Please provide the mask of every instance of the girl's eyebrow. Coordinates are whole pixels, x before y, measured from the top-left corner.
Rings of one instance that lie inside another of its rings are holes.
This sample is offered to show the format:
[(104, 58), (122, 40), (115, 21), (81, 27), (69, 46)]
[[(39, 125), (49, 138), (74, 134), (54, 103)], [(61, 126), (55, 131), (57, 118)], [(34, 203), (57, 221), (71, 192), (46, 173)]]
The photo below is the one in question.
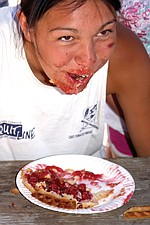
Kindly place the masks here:
[[(58, 31), (71, 31), (75, 33), (78, 33), (78, 30), (74, 28), (62, 27), (55, 27), (57, 28), (50, 29), (49, 32)], [(115, 22), (117, 22), (117, 20), (115, 19), (113, 19), (109, 21), (102, 25), (99, 29), (99, 31), (104, 29), (106, 26)]]
[(73, 28), (61, 27), (58, 27), (54, 28), (50, 30), (49, 31), (49, 32), (58, 31), (71, 31), (75, 33), (78, 33), (77, 29)]
[(103, 30), (106, 26), (110, 24), (115, 23), (117, 22), (116, 18), (115, 18), (111, 20), (101, 26), (99, 30)]

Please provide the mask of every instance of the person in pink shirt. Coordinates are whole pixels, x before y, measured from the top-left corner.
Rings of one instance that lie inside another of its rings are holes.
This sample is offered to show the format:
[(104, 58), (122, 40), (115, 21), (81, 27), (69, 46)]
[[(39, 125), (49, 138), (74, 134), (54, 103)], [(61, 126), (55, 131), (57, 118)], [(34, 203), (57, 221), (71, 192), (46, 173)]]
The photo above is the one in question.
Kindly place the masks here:
[[(131, 140), (127, 129), (126, 124), (123, 118), (118, 116), (119, 113), (113, 102), (115, 101), (115, 97), (109, 97), (111, 96), (107, 97), (108, 101), (112, 106), (112, 108), (107, 105), (106, 108), (106, 118), (108, 126), (108, 140), (106, 153), (106, 157), (129, 157), (136, 156), (136, 152), (133, 145)], [(122, 0), (121, 3), (121, 9), (119, 13), (118, 12), (118, 17), (119, 21), (134, 32), (140, 39), (144, 46), (146, 50), (148, 55), (150, 56), (150, 1), (148, 0)]]

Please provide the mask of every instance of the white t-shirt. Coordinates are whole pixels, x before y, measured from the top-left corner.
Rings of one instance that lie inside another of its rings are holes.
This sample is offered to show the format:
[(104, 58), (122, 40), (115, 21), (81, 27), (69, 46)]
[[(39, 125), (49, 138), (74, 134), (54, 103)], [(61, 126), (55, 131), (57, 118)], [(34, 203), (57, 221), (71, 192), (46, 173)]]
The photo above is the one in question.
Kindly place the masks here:
[(80, 93), (76, 95), (68, 95), (60, 91), (57, 87), (53, 87), (42, 84), (34, 75), (31, 70), (26, 59), (24, 52), (18, 47), (19, 41), (15, 26), (15, 21), (11, 19), (14, 12), (8, 7), (1, 9), (0, 14), (0, 100), (0, 160), (32, 160), (47, 156), (61, 154), (85, 154), (92, 155), (102, 147), (104, 129), (105, 115), (106, 91), (106, 86), (108, 63), (105, 64), (93, 77), (85, 89)]

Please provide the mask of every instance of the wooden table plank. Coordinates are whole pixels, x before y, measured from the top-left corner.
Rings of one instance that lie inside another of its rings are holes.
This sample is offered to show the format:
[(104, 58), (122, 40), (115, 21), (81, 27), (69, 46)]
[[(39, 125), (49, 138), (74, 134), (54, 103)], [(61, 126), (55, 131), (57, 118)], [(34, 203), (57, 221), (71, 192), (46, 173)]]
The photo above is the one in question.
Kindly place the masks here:
[(11, 193), (11, 189), (16, 188), (15, 182), (15, 178), (17, 173), (24, 165), (28, 163), (27, 161), (0, 161), (0, 224), (10, 224), (17, 225), (15, 224), (30, 225), (35, 224), (46, 225), (50, 224), (54, 225), (58, 225), (62, 224), (67, 225), (97, 225), (101, 224), (110, 225), (125, 225), (131, 224), (141, 225), (150, 225), (150, 219), (126, 220), (123, 217), (124, 211), (133, 206), (144, 205), (150, 205), (150, 158), (129, 158), (127, 159), (115, 159), (109, 160), (122, 166), (128, 170), (134, 178), (136, 185), (135, 192), (129, 202), (123, 206), (115, 210), (108, 212), (104, 213), (100, 213), (88, 215), (78, 215), (72, 214), (60, 213), (45, 209), (33, 204), (27, 200), (20, 194), (16, 195)]

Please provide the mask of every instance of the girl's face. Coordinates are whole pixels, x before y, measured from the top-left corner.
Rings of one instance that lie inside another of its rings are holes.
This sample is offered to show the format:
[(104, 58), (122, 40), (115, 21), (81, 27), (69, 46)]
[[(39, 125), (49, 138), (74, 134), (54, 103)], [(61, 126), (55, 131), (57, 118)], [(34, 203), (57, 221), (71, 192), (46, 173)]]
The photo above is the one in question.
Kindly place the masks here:
[[(41, 72), (41, 74), (46, 74), (52, 84), (53, 83), (63, 91), (68, 94), (76, 94), (82, 91), (87, 85), (87, 84), (95, 72), (105, 64), (109, 59), (114, 48), (116, 40), (116, 20), (114, 15), (106, 5), (101, 1), (88, 0), (85, 4), (78, 8), (73, 12), (63, 5), (56, 6), (48, 11), (34, 29), (30, 29), (29, 34), (30, 38), (28, 38), (29, 44), (28, 53), (31, 56), (28, 63)], [(35, 60), (29, 61), (34, 58)], [(25, 31), (24, 34), (26, 38)]]

